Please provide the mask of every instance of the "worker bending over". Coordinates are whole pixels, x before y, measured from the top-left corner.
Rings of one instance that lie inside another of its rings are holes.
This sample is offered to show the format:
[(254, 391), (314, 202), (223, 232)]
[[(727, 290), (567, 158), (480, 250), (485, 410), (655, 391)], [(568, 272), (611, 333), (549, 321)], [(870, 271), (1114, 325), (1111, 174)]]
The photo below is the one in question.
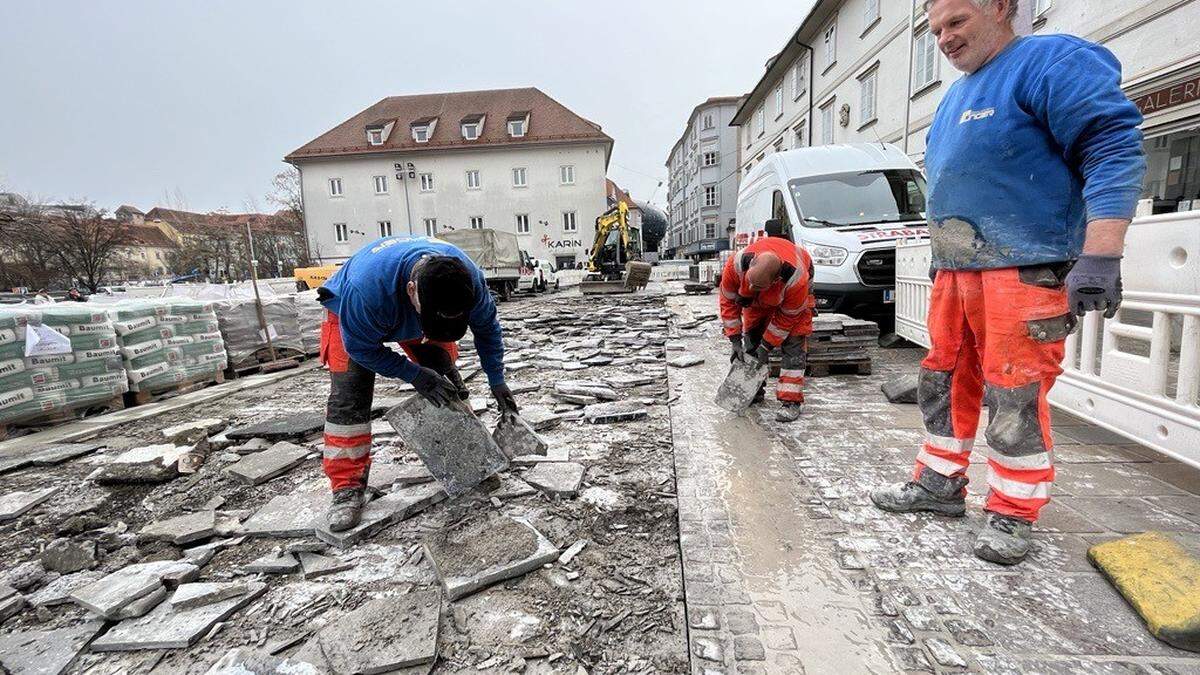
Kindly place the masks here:
[[(437, 406), (468, 398), (468, 391), (455, 365), (458, 354), (457, 343), (470, 325), (482, 366), (502, 415), (518, 410), (504, 377), (502, 334), (495, 307), (484, 280), (484, 274), (457, 246), (431, 239), (382, 238), (352, 256), (319, 291), (319, 299), (329, 312), (321, 332), (320, 361), (328, 366), (331, 378), (324, 437), (323, 467), (334, 495), (327, 519), (331, 531), (346, 531), (359, 523), (371, 459), (371, 410), (375, 374), (411, 382), (417, 393)], [(387, 347), (387, 342), (397, 342), (408, 358)]]
[(1135, 208), (1145, 168), (1138, 108), (1121, 92), (1121, 65), (1107, 49), (1068, 35), (1016, 37), (1012, 29), (1016, 0), (933, 0), (926, 3), (932, 33), (953, 65), (967, 74), (954, 83), (939, 106), (928, 135), (926, 156), (934, 280), (928, 323), (932, 346), (920, 372), (918, 397), (927, 432), (911, 481), (877, 489), (870, 496), (878, 508), (898, 512), (924, 511), (962, 517), (968, 464), (983, 401), (989, 407), (986, 521), (975, 542), (974, 554), (1002, 565), (1019, 563), (1029, 551), (1032, 525), (1047, 502), (1055, 475), (1047, 394), (1061, 371), (1065, 341), (1080, 314), (1098, 309), (1113, 318), (1121, 301), (1120, 265), (1125, 232)]
[(772, 349), (781, 348), (782, 365), (775, 395), (783, 405), (776, 415), (778, 421), (790, 422), (800, 417), (804, 400), (803, 390), (808, 338), (812, 331), (812, 305), (810, 291), (813, 269), (809, 254), (785, 238), (765, 236), (727, 259), (721, 278), (719, 305), (725, 335), (730, 339), (733, 350), (731, 360), (754, 358), (766, 365)]

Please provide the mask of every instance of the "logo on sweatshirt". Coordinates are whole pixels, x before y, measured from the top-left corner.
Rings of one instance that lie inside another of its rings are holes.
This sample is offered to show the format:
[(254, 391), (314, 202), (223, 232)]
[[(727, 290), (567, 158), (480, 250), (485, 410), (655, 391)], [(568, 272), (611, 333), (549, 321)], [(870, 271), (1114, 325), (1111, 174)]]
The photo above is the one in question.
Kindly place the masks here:
[(994, 116), (995, 112), (995, 108), (994, 107), (976, 111), (968, 109), (963, 112), (960, 118), (959, 125), (970, 121), (975, 121), (985, 119)]

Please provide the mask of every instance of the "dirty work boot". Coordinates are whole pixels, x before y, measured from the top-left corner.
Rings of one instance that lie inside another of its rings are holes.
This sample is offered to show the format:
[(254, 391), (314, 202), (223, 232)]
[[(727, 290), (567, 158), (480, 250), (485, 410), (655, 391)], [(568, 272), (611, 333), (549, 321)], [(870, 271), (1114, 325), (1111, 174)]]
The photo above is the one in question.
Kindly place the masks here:
[(968, 481), (965, 477), (947, 478), (925, 467), (917, 480), (880, 487), (871, 491), (870, 497), (875, 506), (881, 510), (898, 513), (929, 512), (945, 516), (960, 517), (965, 514), (965, 499), (962, 492)]
[(786, 403), (775, 413), (775, 420), (781, 422), (792, 422), (797, 420), (801, 415), (803, 408), (803, 403)]
[(1013, 565), (1022, 561), (1029, 551), (1032, 537), (1032, 523), (1026, 520), (989, 511), (986, 522), (979, 532), (974, 547), (974, 554), (981, 559), (1003, 565)]
[(753, 399), (752, 400), (752, 404), (762, 403), (765, 399), (765, 395), (766, 389), (765, 390), (765, 384), (760, 386)]
[(364, 503), (364, 489), (360, 487), (348, 487), (335, 491), (327, 515), (329, 529), (334, 532), (349, 530), (359, 524)]

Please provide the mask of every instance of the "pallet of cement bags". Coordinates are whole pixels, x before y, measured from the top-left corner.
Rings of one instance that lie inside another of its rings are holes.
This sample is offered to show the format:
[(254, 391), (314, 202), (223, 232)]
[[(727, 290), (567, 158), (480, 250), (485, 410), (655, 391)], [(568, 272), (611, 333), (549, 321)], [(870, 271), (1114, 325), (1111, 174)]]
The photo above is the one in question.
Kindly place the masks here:
[(129, 382), (129, 390), (143, 396), (168, 391), (192, 384), (223, 381), (222, 373), (227, 364), (226, 352), (212, 302), (177, 298), (122, 301), (108, 307)]
[[(267, 343), (267, 336), (260, 324), (254, 298), (231, 297), (217, 302), (217, 315), (229, 360), (229, 367), (235, 372), (258, 367), (262, 362), (271, 361)], [(272, 344), (278, 358), (302, 356), (305, 352), (302, 340), (296, 301), (293, 296), (262, 297), (263, 311)]]
[(57, 305), (0, 307), (0, 425), (37, 423), (70, 417), (74, 413), (95, 407), (121, 407), (120, 399), (128, 387), (113, 326), (103, 308), (75, 303)]
[(295, 293), (295, 304), (297, 311), (302, 347), (305, 354), (310, 355), (315, 355), (319, 353), (321, 327), (325, 320), (327, 313), (324, 307), (317, 301), (317, 289)]

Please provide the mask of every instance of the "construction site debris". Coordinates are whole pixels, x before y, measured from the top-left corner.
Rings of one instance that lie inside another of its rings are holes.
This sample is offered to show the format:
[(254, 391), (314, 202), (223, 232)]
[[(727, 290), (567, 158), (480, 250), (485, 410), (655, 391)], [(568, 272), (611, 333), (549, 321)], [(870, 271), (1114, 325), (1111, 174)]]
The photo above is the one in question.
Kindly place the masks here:
[(194, 564), (178, 561), (156, 561), (130, 565), (109, 574), (97, 581), (79, 588), (71, 593), (72, 600), (77, 604), (106, 619), (119, 619), (120, 610), (128, 605), (153, 593), (167, 584), (174, 585), (194, 579), (199, 573), (199, 568)]
[(320, 671), (313, 664), (296, 659), (276, 656), (248, 648), (242, 647), (231, 650), (209, 668), (205, 675), (319, 675)]
[(313, 492), (307, 493), (302, 492), (276, 496), (269, 501), (242, 524), (244, 532), (249, 537), (307, 537), (312, 535), (329, 501), (328, 495)]
[(343, 571), (353, 568), (354, 564), (336, 558), (309, 552), (300, 552), (298, 556), (305, 580), (310, 580)]
[[(114, 651), (152, 649), (171, 649), (188, 647), (206, 634), (219, 622), (223, 621), (266, 591), (266, 584), (259, 582), (250, 582), (241, 595), (222, 601), (190, 609), (180, 609), (165, 601), (148, 614), (140, 618), (121, 622), (91, 644), (91, 649), (95, 651)], [(213, 588), (236, 584), (225, 583), (202, 584)]]
[(331, 531), (322, 518), (316, 530), (317, 539), (339, 548), (346, 548), (372, 536), (389, 525), (407, 518), (441, 500), (446, 496), (440, 485), (428, 483), (395, 489), (391, 492), (368, 503), (363, 510), (359, 524), (351, 529), (337, 532)]
[(242, 568), (249, 573), (276, 574), (288, 574), (298, 571), (300, 567), (299, 560), (291, 553), (273, 553), (255, 560), (247, 564)]
[(311, 451), (307, 448), (285, 441), (281, 441), (273, 445), (267, 450), (245, 456), (237, 462), (223, 469), (226, 474), (239, 482), (249, 485), (258, 485), (285, 473), (301, 463)]
[(493, 434), (493, 438), (502, 451), (509, 457), (535, 455), (545, 455), (549, 446), (547, 440), (540, 436), (529, 422), (519, 415), (514, 414), (502, 416)]
[(13, 492), (0, 496), (0, 523), (11, 521), (21, 516), (56, 494), (62, 488), (56, 487), (52, 487), (39, 490)]
[(504, 580), (522, 575), (558, 558), (560, 551), (525, 519), (504, 516), (478, 519), (449, 529), (427, 539), (425, 543), (426, 554), (432, 562), (448, 598), (453, 601)]
[(683, 355), (667, 360), (666, 365), (677, 368), (687, 368), (699, 365), (705, 362), (704, 357), (693, 355)]
[(549, 462), (539, 464), (523, 473), (521, 477), (525, 482), (552, 497), (573, 497), (577, 495), (586, 469), (582, 464), (571, 462)]
[(437, 657), (441, 596), (437, 591), (423, 591), (372, 600), (352, 612), (336, 618), (313, 638), (318, 644), (332, 673), (388, 673), (401, 669), (432, 664)]
[(592, 424), (606, 424), (630, 421), (642, 419), (648, 416), (648, 410), (638, 402), (628, 401), (619, 401), (615, 402), (594, 404), (587, 406), (584, 410), (584, 415), (587, 421)]
[(97, 563), (96, 543), (92, 541), (77, 542), (66, 538), (57, 538), (45, 547), (41, 556), (41, 561), (44, 569), (66, 575), (94, 568)]
[(169, 481), (179, 476), (178, 463), (181, 457), (191, 451), (190, 446), (178, 446), (174, 444), (156, 444), (131, 449), (109, 460), (88, 478), (100, 484), (143, 483), (159, 483)]
[(769, 368), (754, 358), (748, 358), (741, 360), (736, 360), (731, 363), (728, 374), (718, 389), (715, 402), (724, 409), (739, 415), (749, 408), (757, 394), (764, 386), (769, 373)]
[(881, 385), (881, 390), (889, 402), (905, 404), (917, 404), (918, 398), (919, 375), (915, 373), (908, 373), (889, 380)]
[(67, 671), (85, 647), (104, 626), (104, 621), (88, 621), (74, 626), (42, 631), (20, 631), (0, 636), (0, 671), (16, 675), (58, 675)]
[(387, 413), (386, 418), (404, 441), (405, 447), (417, 454), (430, 472), (439, 482), (449, 498), (454, 499), (470, 490), (489, 477), (506, 468), (509, 463), (508, 458), (498, 446), (484, 424), (470, 412), (456, 405), (436, 406), (419, 396), (413, 396)]
[(435, 479), (424, 466), (413, 464), (373, 463), (368, 478), (368, 487), (381, 492), (387, 492), (396, 487), (403, 487), (431, 482)]
[(227, 437), (235, 441), (248, 441), (255, 438), (260, 438), (274, 442), (289, 440), (301, 440), (322, 430), (324, 426), (323, 416), (309, 413), (297, 413), (234, 429), (226, 432)]
[(215, 534), (217, 521), (216, 511), (207, 510), (183, 515), (152, 523), (141, 530), (138, 537), (153, 541), (170, 541), (178, 546), (209, 538)]

